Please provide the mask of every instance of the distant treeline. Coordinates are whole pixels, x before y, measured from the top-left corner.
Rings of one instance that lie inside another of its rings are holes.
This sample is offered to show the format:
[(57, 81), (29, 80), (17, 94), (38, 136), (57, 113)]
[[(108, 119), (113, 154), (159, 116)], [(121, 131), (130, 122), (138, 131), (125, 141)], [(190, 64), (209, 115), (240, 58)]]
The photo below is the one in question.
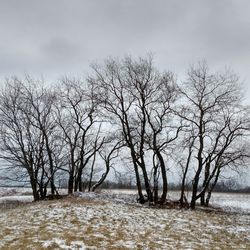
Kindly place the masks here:
[[(127, 183), (116, 182), (107, 180), (103, 182), (99, 189), (121, 189), (136, 190), (136, 188), (137, 188), (135, 184)], [(243, 188), (237, 187), (233, 187), (229, 186), (224, 183), (218, 183), (213, 192), (237, 193), (250, 193), (250, 186), (245, 187)], [(172, 191), (180, 191), (181, 189), (181, 184), (177, 184), (171, 183), (169, 185), (169, 190)], [(25, 186), (11, 185), (0, 185), (0, 187), (5, 188), (31, 188), (30, 184)], [(59, 187), (61, 188), (59, 189), (68, 189), (67, 185), (63, 185)], [(187, 187), (187, 191), (191, 191), (192, 190), (192, 186), (190, 185), (188, 186)], [(88, 183), (83, 183), (83, 187), (87, 187), (87, 184)], [(93, 182), (94, 185), (97, 182)], [(201, 187), (198, 189), (201, 190)], [(87, 188), (85, 189), (87, 192)], [(143, 189), (145, 188), (144, 186)]]

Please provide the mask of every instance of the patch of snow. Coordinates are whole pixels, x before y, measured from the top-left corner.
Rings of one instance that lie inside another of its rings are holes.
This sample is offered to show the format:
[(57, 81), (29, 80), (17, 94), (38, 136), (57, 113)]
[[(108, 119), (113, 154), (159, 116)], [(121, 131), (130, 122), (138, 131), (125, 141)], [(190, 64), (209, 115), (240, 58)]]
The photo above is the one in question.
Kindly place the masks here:
[(115, 203), (132, 204), (137, 204), (137, 195), (135, 194), (130, 194), (115, 192), (103, 190), (100, 192), (75, 192), (73, 195), (77, 197), (80, 197), (84, 199), (90, 200), (109, 201), (111, 201)]
[(232, 193), (213, 193), (211, 199), (211, 205), (222, 207), (224, 210), (234, 212), (243, 212), (250, 213), (250, 194)]
[(48, 240), (43, 242), (42, 246), (45, 248), (54, 247), (59, 247), (61, 249), (68, 249), (76, 250), (74, 249), (82, 250), (86, 249), (86, 248), (85, 244), (81, 241), (73, 241), (69, 244), (71, 245), (66, 244), (66, 241), (62, 239), (58, 238), (53, 238), (52, 240)]
[(33, 200), (33, 196), (26, 196), (22, 195), (20, 196), (14, 195), (16, 196), (8, 196), (0, 197), (0, 204), (5, 204), (20, 203), (25, 203), (32, 202)]

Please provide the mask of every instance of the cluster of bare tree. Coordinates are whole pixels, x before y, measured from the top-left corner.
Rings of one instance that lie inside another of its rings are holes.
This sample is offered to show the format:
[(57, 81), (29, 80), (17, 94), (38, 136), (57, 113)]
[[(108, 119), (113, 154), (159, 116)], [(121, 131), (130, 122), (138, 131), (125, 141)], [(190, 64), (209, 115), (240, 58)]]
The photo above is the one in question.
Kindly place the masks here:
[(174, 112), (179, 116), (188, 124), (188, 128), (184, 135), (181, 148), (184, 153), (178, 163), (182, 166), (183, 171), (181, 199), (181, 203), (183, 202), (186, 176), (191, 167), (193, 168), (192, 185), (191, 208), (195, 208), (196, 201), (200, 199), (202, 205), (208, 205), (213, 190), (217, 183), (223, 169), (230, 169), (237, 170), (247, 165), (247, 160), (249, 157), (248, 136), (250, 122), (249, 115), (249, 110), (246, 106), (242, 105), (242, 91), (238, 77), (227, 70), (225, 72), (213, 74), (209, 72), (207, 65), (201, 62), (196, 68), (192, 67), (188, 73), (188, 80), (179, 88), (183, 101), (182, 108)]
[[(175, 76), (172, 72), (159, 72), (153, 65), (151, 56), (137, 60), (127, 57), (122, 60), (108, 59), (103, 65), (92, 65), (93, 75), (84, 81), (65, 78), (58, 85), (49, 87), (28, 77), (23, 80), (15, 78), (7, 80), (0, 94), (0, 156), (18, 172), (28, 176), (35, 200), (46, 198), (47, 188), (51, 189), (51, 194), (57, 194), (58, 177), (67, 174), (69, 193), (86, 188), (93, 191), (104, 182), (114, 163), (119, 164), (115, 159), (123, 154), (133, 167), (139, 202), (143, 203), (147, 201), (156, 204), (165, 204), (168, 190), (168, 169), (175, 168), (181, 171), (181, 186), (180, 205), (188, 204), (186, 196), (186, 187), (192, 180), (191, 208), (195, 208), (196, 202), (199, 198), (202, 205), (208, 205), (211, 194), (224, 169), (238, 169), (245, 166), (249, 155), (247, 141), (250, 122), (248, 108), (242, 105), (241, 89), (238, 78), (228, 70), (222, 73), (210, 73), (206, 64), (202, 62), (189, 70), (187, 80), (181, 84), (177, 84)], [(99, 170), (99, 180), (93, 182), (94, 173)], [(83, 179), (87, 177), (87, 186), (83, 187)]]
[[(96, 170), (94, 167), (97, 154), (105, 160), (109, 168), (111, 165), (109, 161), (116, 157), (115, 153), (119, 149), (119, 145), (115, 143), (111, 136), (103, 134), (96, 112), (96, 102), (93, 101), (93, 91), (83, 88), (83, 84), (78, 81), (66, 79), (62, 80), (59, 87), (51, 88), (45, 87), (41, 81), (35, 81), (27, 76), (24, 80), (13, 78), (6, 81), (5, 85), (0, 94), (0, 143), (1, 157), (5, 163), (9, 163), (8, 170), (13, 178), (13, 169), (20, 180), (27, 178), (32, 188), (35, 201), (46, 198), (48, 187), (52, 195), (58, 194), (57, 187), (59, 178), (67, 173), (68, 179), (68, 193), (83, 190), (83, 174), (88, 180), (88, 190), (93, 190), (103, 182), (109, 170), (107, 168), (98, 182), (92, 183), (93, 175)], [(83, 170), (88, 167), (85, 176)]]

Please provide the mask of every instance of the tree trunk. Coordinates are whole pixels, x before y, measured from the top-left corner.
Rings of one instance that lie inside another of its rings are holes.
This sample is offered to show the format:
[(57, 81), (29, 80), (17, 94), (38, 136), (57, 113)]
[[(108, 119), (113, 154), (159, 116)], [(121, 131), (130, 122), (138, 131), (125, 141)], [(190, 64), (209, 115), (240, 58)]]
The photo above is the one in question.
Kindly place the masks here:
[(141, 167), (144, 179), (145, 188), (147, 195), (147, 199), (149, 202), (153, 202), (153, 197), (152, 192), (151, 190), (149, 181), (148, 176), (145, 165), (144, 160), (143, 163), (142, 162)]
[(168, 184), (167, 179), (166, 168), (163, 157), (162, 157), (161, 153), (157, 150), (156, 154), (160, 164), (161, 171), (163, 184), (163, 188), (160, 202), (163, 204), (165, 203), (168, 189)]
[(83, 188), (82, 177), (82, 170), (81, 170), (79, 175), (78, 178), (78, 184), (79, 192), (83, 192)]
[(78, 175), (77, 175), (74, 180), (74, 192), (77, 192), (78, 190)]
[(90, 177), (89, 181), (88, 190), (90, 193), (91, 189), (93, 176), (94, 172), (93, 174), (94, 170), (94, 168), (96, 157), (96, 151), (95, 151), (92, 164), (91, 167)]
[(55, 195), (56, 191), (56, 188), (54, 182), (54, 176), (52, 176), (50, 181), (51, 189), (51, 194), (54, 195)]
[(105, 174), (104, 172), (98, 182), (94, 185), (92, 187), (91, 191), (93, 191), (93, 193), (96, 189), (98, 187), (103, 183), (107, 176), (110, 170), (110, 164), (109, 160), (107, 160), (105, 165), (106, 167), (106, 169)]
[(158, 201), (158, 166), (159, 168), (158, 163), (155, 162), (155, 154), (153, 158), (154, 167), (153, 171), (154, 185), (153, 189), (154, 199), (154, 200), (155, 205)]
[(206, 205), (205, 202), (205, 197), (207, 189), (209, 176), (210, 172), (210, 164), (208, 161), (205, 166), (205, 171), (203, 184), (202, 188), (203, 186), (203, 191), (200, 197), (200, 202), (201, 206), (205, 206)]
[(213, 183), (209, 189), (207, 195), (205, 203), (205, 206), (209, 206), (209, 204), (212, 192), (216, 185), (218, 181), (220, 173), (220, 167), (218, 167), (214, 182)]
[(197, 197), (198, 187), (201, 171), (202, 171), (203, 161), (202, 155), (204, 146), (203, 135), (203, 117), (204, 113), (202, 109), (201, 112), (199, 124), (199, 149), (197, 157), (198, 161), (198, 168), (195, 175), (193, 182), (193, 188), (192, 193), (191, 204), (190, 205), (191, 209), (195, 209)]
[(205, 193), (204, 191), (201, 195), (200, 200), (200, 204), (201, 206), (205, 206)]
[(30, 177), (30, 181), (32, 190), (32, 194), (33, 194), (34, 201), (39, 201), (40, 199), (39, 193), (37, 189), (37, 183), (34, 178)]
[(184, 198), (186, 203), (185, 194), (185, 187), (186, 177), (188, 170), (190, 162), (190, 161), (192, 154), (192, 149), (191, 151), (193, 144), (194, 143), (192, 143), (189, 148), (189, 152), (185, 168), (183, 175), (181, 187), (181, 190), (180, 203), (182, 207), (184, 204)]
[(138, 197), (137, 201), (142, 204), (145, 203), (145, 199), (143, 194), (142, 189), (140, 177), (139, 170), (137, 164), (136, 156), (134, 151), (133, 147), (129, 147), (130, 149), (131, 156), (133, 163), (136, 179), (136, 182), (137, 190), (139, 198)]
[(142, 189), (140, 178), (138, 167), (136, 164), (134, 166), (136, 178), (136, 183), (139, 199), (138, 197), (138, 202), (142, 204), (145, 203), (145, 199), (143, 194)]
[(53, 158), (51, 148), (50, 148), (48, 136), (45, 130), (42, 127), (42, 131), (44, 136), (46, 148), (48, 156), (49, 162), (50, 176), (51, 174), (50, 180), (51, 194), (54, 195), (56, 191), (55, 185), (54, 182), (54, 178), (55, 170)]
[(74, 177), (72, 173), (70, 173), (68, 181), (68, 194), (72, 194), (73, 193), (74, 185)]

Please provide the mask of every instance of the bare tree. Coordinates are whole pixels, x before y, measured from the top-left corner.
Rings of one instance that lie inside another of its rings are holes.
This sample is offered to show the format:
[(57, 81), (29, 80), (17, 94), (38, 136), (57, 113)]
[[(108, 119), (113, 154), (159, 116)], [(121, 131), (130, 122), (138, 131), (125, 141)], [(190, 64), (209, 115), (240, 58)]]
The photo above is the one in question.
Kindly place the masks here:
[(43, 138), (44, 148), (46, 152), (46, 159), (49, 166), (49, 176), (48, 176), (51, 189), (51, 193), (53, 196), (56, 192), (58, 194), (55, 183), (55, 174), (58, 169), (57, 165), (60, 155), (61, 148), (60, 143), (57, 143), (57, 125), (54, 118), (54, 104), (56, 100), (56, 96), (55, 92), (50, 89), (47, 89), (43, 86), (36, 82), (32, 79), (28, 77), (27, 80), (28, 84), (27, 86), (23, 85), (24, 99), (23, 101), (30, 104), (30, 109), (27, 117), (30, 116), (33, 122), (32, 125), (33, 126), (40, 130)]
[(68, 192), (71, 193), (78, 190), (83, 192), (82, 181), (83, 169), (94, 159), (97, 152), (102, 146), (104, 138), (101, 134), (100, 128), (100, 124), (95, 113), (96, 105), (93, 98), (93, 93), (91, 89), (87, 91), (86, 86), (81, 81), (65, 78), (61, 84), (61, 91), (59, 94), (60, 98), (57, 104), (57, 116), (56, 120), (61, 132), (61, 138), (65, 147), (64, 152), (68, 160), (67, 166), (62, 169), (69, 173), (68, 187)]
[(180, 201), (180, 206), (183, 207), (187, 207), (189, 206), (188, 201), (186, 196), (187, 186), (188, 185), (187, 181), (188, 175), (190, 171), (190, 167), (194, 149), (193, 148), (195, 140), (195, 137), (191, 135), (193, 131), (191, 128), (190, 130), (186, 130), (180, 141), (177, 144), (178, 150), (176, 147), (174, 154), (173, 153), (174, 160), (177, 164), (181, 171), (181, 188)]
[(52, 194), (55, 189), (54, 182), (54, 177), (56, 170), (55, 165), (51, 166), (49, 151), (53, 149), (50, 140), (54, 127), (51, 117), (51, 105), (50, 98), (44, 90), (36, 87), (33, 81), (29, 76), (24, 81), (14, 78), (7, 80), (4, 88), (1, 92), (0, 101), (0, 108), (1, 130), (0, 137), (1, 157), (6, 161), (12, 164), (13, 167), (24, 169), (29, 177), (31, 186), (33, 191), (34, 200), (44, 199), (47, 193), (47, 188), (50, 183), (52, 191)]
[[(215, 142), (206, 163), (206, 170), (201, 193), (196, 197), (201, 198), (201, 205), (208, 205), (213, 190), (217, 183), (221, 173), (225, 169), (232, 168), (230, 169), (238, 170), (240, 166), (242, 168), (246, 165), (249, 157), (249, 152), (247, 144), (247, 140), (249, 136), (248, 132), (250, 127), (249, 110), (244, 108), (240, 106), (234, 107), (227, 106), (224, 110), (223, 115), (220, 120), (220, 124), (224, 124), (219, 131), (218, 130), (214, 138)], [(206, 199), (205, 198), (206, 192), (208, 192)]]
[[(201, 198), (201, 204), (204, 205), (205, 201), (204, 197), (210, 182), (210, 181), (215, 173), (211, 169), (213, 164), (217, 165), (215, 162), (219, 155), (223, 156), (231, 143), (230, 135), (236, 134), (232, 130), (232, 122), (231, 118), (234, 114), (236, 109), (238, 109), (236, 116), (237, 119), (242, 109), (240, 106), (241, 97), (239, 81), (237, 76), (229, 71), (226, 71), (222, 73), (209, 73), (206, 63), (202, 62), (196, 67), (191, 67), (188, 73), (188, 80), (181, 86), (180, 91), (183, 95), (184, 103), (183, 109), (178, 115), (192, 126), (192, 137), (196, 139), (193, 144), (193, 148), (194, 156), (192, 160), (192, 164), (196, 164), (192, 186), (191, 208), (195, 208), (196, 200)], [(241, 137), (246, 129), (246, 121), (244, 121), (245, 126), (241, 123), (238, 128), (239, 132), (237, 136)], [(202, 186), (202, 191), (198, 194), (199, 186)], [(203, 184), (199, 183), (203, 178)], [(236, 137), (234, 136), (231, 138), (236, 139)], [(205, 176), (202, 178), (202, 173)]]
[[(167, 172), (166, 160), (164, 158), (166, 147), (168, 150), (172, 142), (176, 140), (183, 126), (181, 124), (173, 114), (172, 109), (174, 104), (177, 96), (177, 92), (175, 88), (174, 81), (172, 73), (169, 72), (164, 74), (162, 80), (158, 81), (158, 85), (152, 85), (145, 91), (151, 92), (151, 95), (147, 102), (145, 106), (145, 111), (149, 128), (146, 132), (146, 140), (149, 147), (153, 152), (154, 156), (154, 161), (158, 162), (154, 166), (154, 177), (158, 177), (153, 180), (155, 185), (154, 189), (155, 193), (154, 200), (155, 203), (159, 202), (163, 204), (166, 200), (167, 193), (168, 189)], [(157, 183), (159, 180), (159, 176), (161, 176), (162, 182), (162, 194), (160, 200), (158, 201), (158, 192)], [(158, 166), (160, 169), (160, 174), (157, 175), (157, 170)]]
[[(143, 203), (147, 200), (151, 202), (155, 201), (149, 176), (150, 169), (153, 164), (153, 156), (150, 161), (152, 165), (147, 164), (145, 153), (151, 151), (148, 155), (155, 155), (160, 164), (161, 174), (164, 184), (164, 191), (161, 198), (163, 203), (166, 198), (167, 184), (166, 168), (162, 153), (165, 146), (171, 143), (177, 136), (180, 129), (166, 125), (167, 117), (171, 120), (169, 105), (174, 102), (176, 95), (173, 74), (169, 72), (162, 74), (155, 70), (152, 63), (152, 56), (145, 59), (140, 58), (137, 62), (128, 57), (121, 61), (113, 59), (108, 59), (103, 67), (96, 65), (92, 66), (95, 76), (88, 80), (95, 88), (96, 98), (99, 103), (99, 108), (102, 112), (102, 116), (109, 120), (122, 133), (126, 145), (129, 150), (135, 173), (137, 187), (139, 198), (139, 202)], [(143, 195), (142, 186), (144, 186), (147, 194), (147, 198)]]

